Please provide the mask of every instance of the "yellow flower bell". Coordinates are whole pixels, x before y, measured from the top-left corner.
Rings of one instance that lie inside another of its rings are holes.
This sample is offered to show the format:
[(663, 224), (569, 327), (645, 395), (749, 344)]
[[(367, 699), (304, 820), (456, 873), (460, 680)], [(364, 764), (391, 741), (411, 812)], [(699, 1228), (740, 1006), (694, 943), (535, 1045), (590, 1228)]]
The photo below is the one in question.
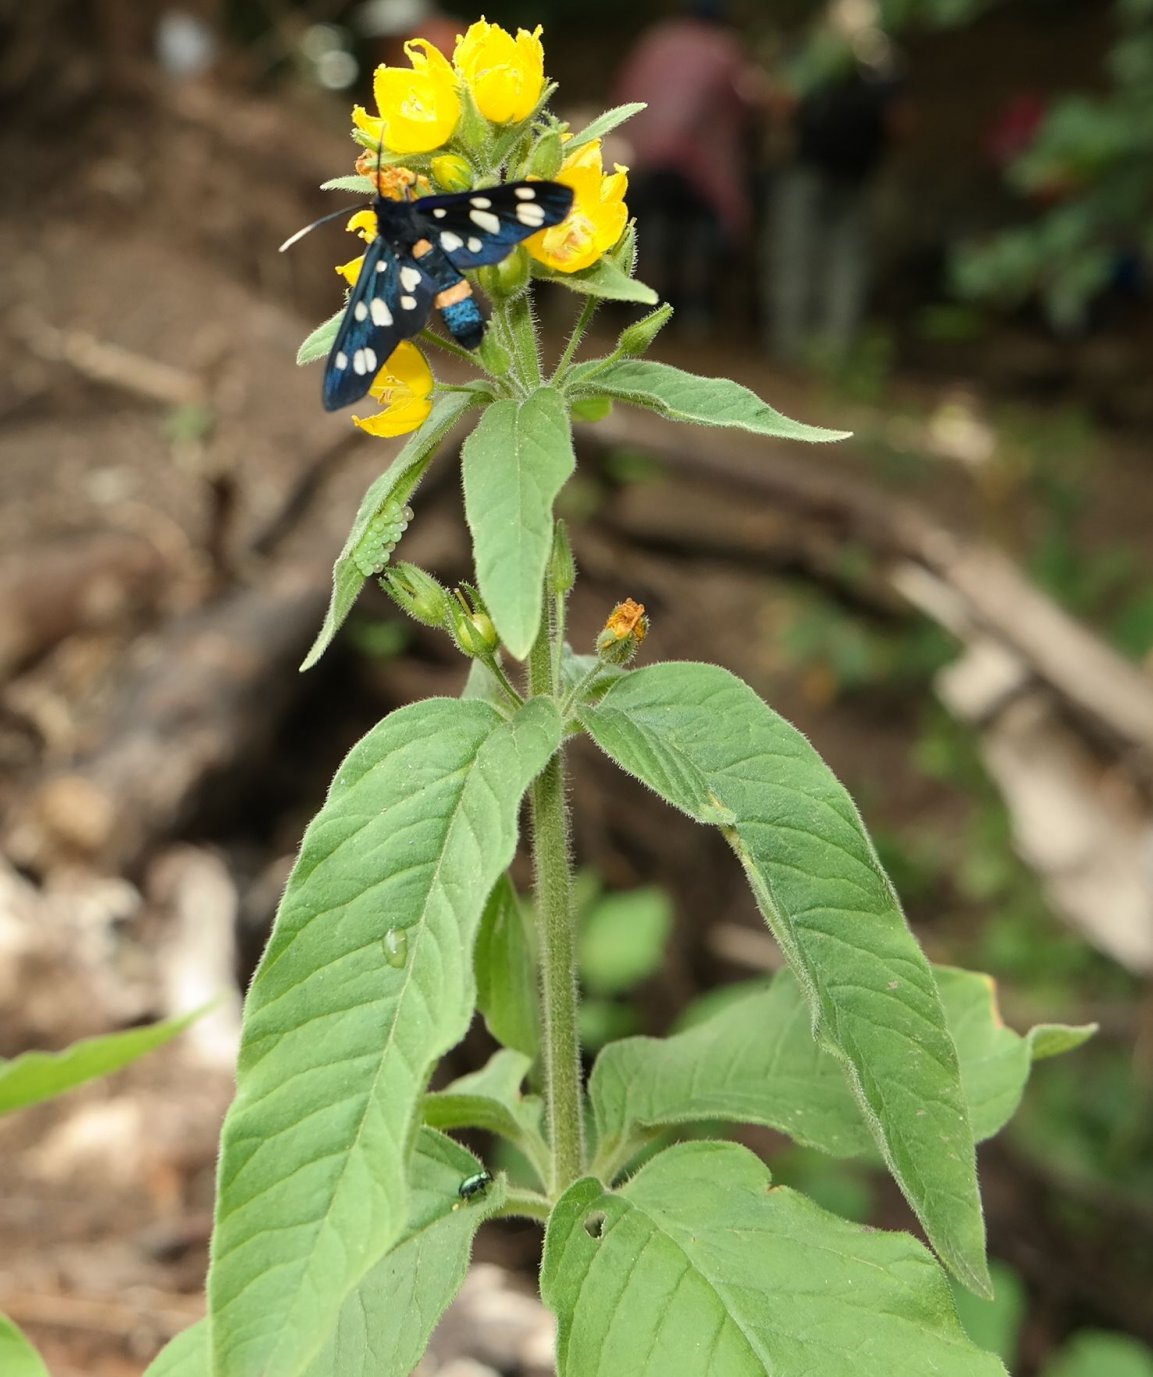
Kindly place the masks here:
[(420, 350), (409, 341), (401, 341), (377, 374), (368, 393), (384, 407), (383, 411), (365, 419), (353, 416), (354, 423), (369, 434), (387, 438), (406, 434), (417, 429), (429, 415), (432, 405), (429, 399), (434, 380), (428, 364)]
[(565, 159), (555, 180), (574, 189), (573, 207), (564, 221), (527, 239), (524, 244), (536, 259), (552, 269), (563, 272), (575, 272), (590, 266), (618, 242), (626, 226), (628, 213), (624, 198), (627, 188), (627, 169), (616, 163), (614, 173), (606, 174), (603, 169), (600, 140), (590, 140)]
[(404, 45), (412, 66), (411, 70), (383, 65), (377, 67), (374, 76), (374, 92), (380, 118), (369, 116), (362, 106), (353, 107), (353, 121), (370, 138), (374, 145), (381, 143), (392, 152), (403, 154), (429, 152), (444, 145), (455, 131), (461, 112), (456, 76), (450, 64), (439, 50), (424, 39), (412, 39)]
[(478, 110), (488, 120), (498, 125), (524, 121), (535, 109), (545, 85), (543, 48), (540, 39), (542, 30), (539, 24), (532, 33), (519, 28), (515, 38), (500, 26), (489, 23), (482, 18), (471, 25), (465, 34), (458, 39), (454, 55), (454, 64), (459, 75), (468, 85)]
[[(375, 212), (370, 209), (363, 209), (353, 214), (345, 226), (348, 231), (357, 234), (367, 243), (371, 243), (377, 234), (377, 224)], [(336, 267), (336, 271), (351, 285), (355, 285), (365, 256), (361, 254), (356, 258)]]

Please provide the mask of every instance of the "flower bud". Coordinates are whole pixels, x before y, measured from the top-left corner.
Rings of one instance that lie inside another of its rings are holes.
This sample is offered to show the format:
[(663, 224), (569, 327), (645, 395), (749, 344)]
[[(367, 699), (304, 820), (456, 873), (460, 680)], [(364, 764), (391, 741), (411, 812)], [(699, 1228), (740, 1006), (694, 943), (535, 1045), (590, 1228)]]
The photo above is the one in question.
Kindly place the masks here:
[(606, 256), (628, 276), (633, 276), (636, 264), (636, 236), (635, 221), (630, 220), (616, 244), (611, 248)]
[(566, 594), (575, 586), (576, 570), (565, 522), (557, 519), (554, 529), (554, 538), (547, 571), (548, 587), (555, 594)]
[(442, 154), (432, 159), (430, 169), (433, 181), (439, 191), (457, 193), (471, 189), (474, 183), (474, 176), (472, 167), (465, 159), (455, 154)]
[(525, 168), (525, 174), (547, 180), (555, 179), (563, 161), (563, 145), (559, 130), (549, 130), (540, 136), (531, 150)]
[(667, 303), (663, 303), (640, 320), (626, 327), (619, 336), (617, 348), (620, 353), (626, 356), (639, 356), (645, 354), (657, 335), (673, 314), (673, 307)]
[(473, 156), (481, 166), (486, 165), (488, 160), (486, 156), (490, 148), (491, 128), (488, 122), (478, 109), (471, 91), (466, 87), (460, 91), (460, 119), (454, 134), (454, 142), (464, 150), (465, 154)]
[(463, 584), (455, 589), (455, 600), (449, 602), (452, 635), (459, 649), (470, 658), (490, 659), (499, 647), (500, 641), (494, 625), (479, 595), (471, 585)]
[(424, 625), (442, 629), (448, 624), (450, 601), (447, 592), (432, 576), (413, 564), (400, 561), (380, 579), (381, 585), (403, 611)]
[(630, 598), (615, 606), (596, 641), (596, 655), (604, 662), (624, 667), (632, 658), (648, 633), (649, 622), (643, 605)]
[(494, 300), (508, 299), (520, 295), (528, 283), (530, 275), (530, 259), (525, 250), (518, 245), (498, 263), (479, 269), (479, 278), (486, 293)]

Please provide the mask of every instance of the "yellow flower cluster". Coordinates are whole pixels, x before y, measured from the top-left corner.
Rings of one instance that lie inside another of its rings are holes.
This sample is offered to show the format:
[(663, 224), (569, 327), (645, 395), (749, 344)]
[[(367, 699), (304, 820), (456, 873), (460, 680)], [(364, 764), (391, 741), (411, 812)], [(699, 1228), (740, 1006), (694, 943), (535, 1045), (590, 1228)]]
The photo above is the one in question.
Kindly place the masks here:
[(425, 39), (413, 39), (404, 45), (411, 68), (379, 66), (374, 74), (374, 94), (380, 115), (372, 117), (360, 106), (354, 107), (353, 121), (369, 140), (399, 154), (424, 154), (443, 147), (456, 131), (462, 112), (462, 91), (467, 89), (479, 113), (491, 123), (504, 125), (522, 122), (534, 112), (545, 86), (543, 50), (540, 25), (531, 33), (521, 28), (515, 36), (481, 18), (457, 39), (452, 64)]
[[(375, 116), (356, 106), (352, 118), (366, 145), (400, 155), (425, 155), (444, 149), (461, 129), (467, 105), (492, 125), (514, 127), (535, 113), (546, 87), (541, 27), (512, 34), (482, 18), (457, 37), (452, 62), (426, 40), (414, 39), (404, 45), (410, 68), (379, 66), (374, 75)], [(627, 224), (627, 171), (618, 164), (610, 174), (603, 169), (599, 139), (584, 144), (565, 159), (555, 179), (574, 189), (573, 209), (565, 220), (523, 241), (533, 258), (556, 272), (571, 273), (589, 267), (618, 242)], [(430, 409), (431, 375), (420, 351), (405, 343), (396, 349), (369, 392), (387, 407), (378, 417), (356, 423), (373, 434), (399, 435), (419, 425)], [(454, 152), (442, 152), (430, 162), (434, 182), (446, 190), (467, 190), (473, 183), (469, 161)], [(370, 243), (376, 232), (374, 213), (363, 210), (352, 217), (347, 227)], [(336, 269), (351, 283), (355, 283), (362, 256)], [(382, 194), (404, 195), (404, 189), (381, 185)], [(455, 145), (468, 153), (467, 136)]]

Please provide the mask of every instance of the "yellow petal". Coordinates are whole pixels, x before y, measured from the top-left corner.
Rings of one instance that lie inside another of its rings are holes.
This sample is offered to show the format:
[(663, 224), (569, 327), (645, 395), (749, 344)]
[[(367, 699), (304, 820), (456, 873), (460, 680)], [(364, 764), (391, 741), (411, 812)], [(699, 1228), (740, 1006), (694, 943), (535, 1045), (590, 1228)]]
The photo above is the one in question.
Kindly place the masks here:
[(382, 438), (391, 438), (410, 433), (418, 428), (431, 413), (431, 401), (413, 398), (405, 402), (367, 418), (352, 417), (354, 424), (367, 433)]
[(356, 258), (336, 267), (335, 271), (348, 281), (350, 285), (354, 285), (358, 278), (365, 256), (362, 254)]
[(401, 392), (423, 399), (429, 396), (434, 383), (433, 374), (421, 350), (409, 340), (399, 343), (377, 374), (368, 393), (385, 406)]

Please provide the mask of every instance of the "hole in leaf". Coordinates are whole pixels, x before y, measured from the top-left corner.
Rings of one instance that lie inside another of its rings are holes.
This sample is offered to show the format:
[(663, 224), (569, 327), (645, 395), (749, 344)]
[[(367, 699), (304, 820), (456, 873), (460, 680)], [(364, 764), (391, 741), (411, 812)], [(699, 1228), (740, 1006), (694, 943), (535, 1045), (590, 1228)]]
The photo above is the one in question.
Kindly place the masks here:
[(586, 1233), (593, 1239), (600, 1239), (603, 1234), (606, 1217), (603, 1211), (597, 1211), (585, 1217), (583, 1224)]

